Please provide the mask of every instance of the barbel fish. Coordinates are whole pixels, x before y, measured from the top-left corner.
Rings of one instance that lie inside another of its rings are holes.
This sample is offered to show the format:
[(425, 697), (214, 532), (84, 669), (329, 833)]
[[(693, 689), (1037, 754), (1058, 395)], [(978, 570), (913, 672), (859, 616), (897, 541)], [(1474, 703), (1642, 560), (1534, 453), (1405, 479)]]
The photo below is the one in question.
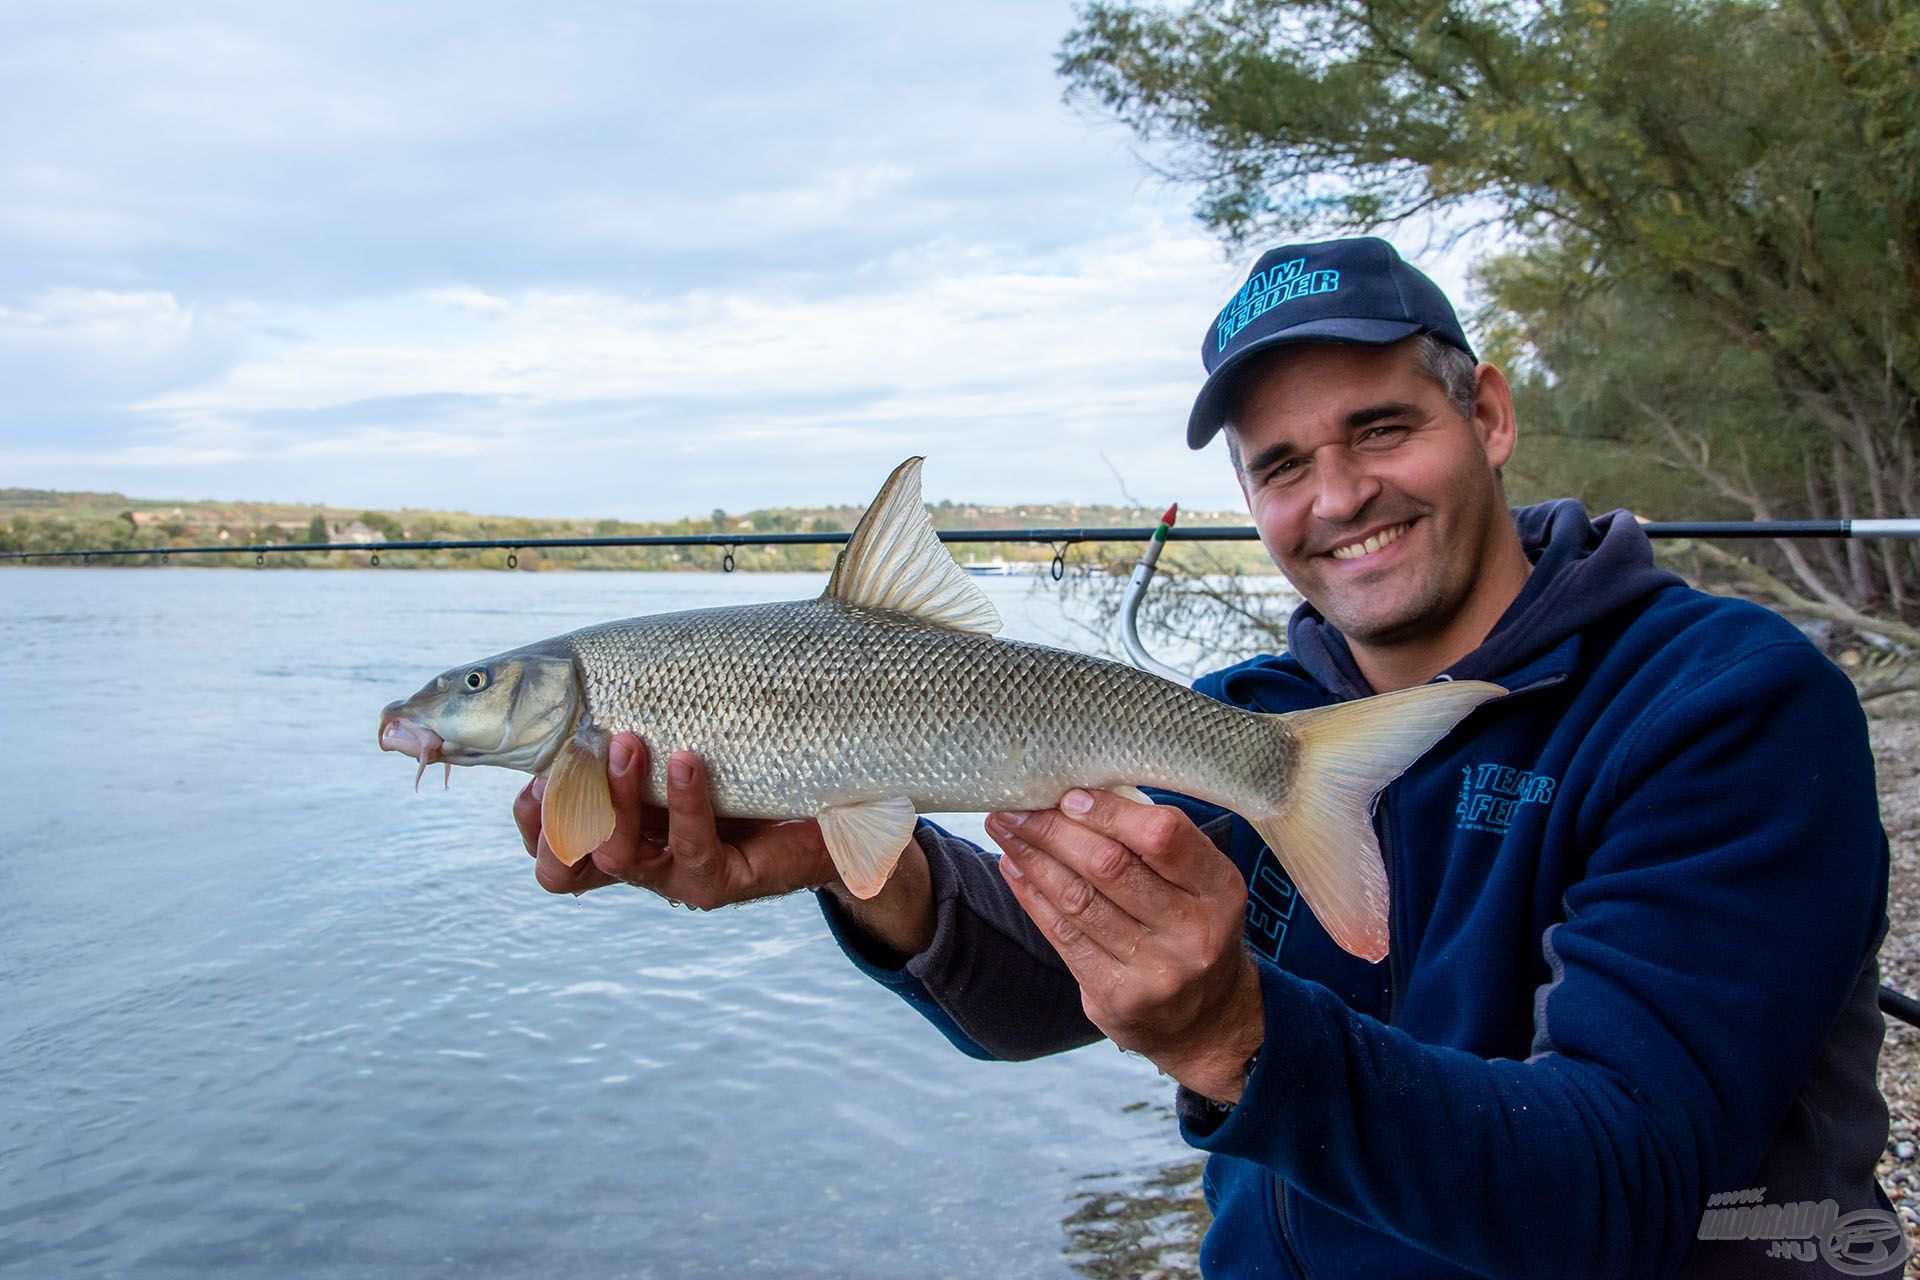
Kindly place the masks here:
[(381, 712), (378, 744), (427, 764), (495, 765), (548, 775), (541, 823), (555, 855), (571, 866), (609, 838), (615, 822), (605, 764), (612, 734), (632, 730), (652, 747), (645, 796), (664, 805), (667, 757), (675, 750), (697, 751), (708, 769), (716, 813), (739, 818), (816, 818), (839, 875), (854, 894), (870, 898), (887, 881), (922, 812), (1050, 808), (1072, 787), (1111, 788), (1145, 803), (1144, 784), (1219, 804), (1247, 818), (1275, 852), (1312, 911), (1343, 948), (1374, 961), (1388, 951), (1388, 884), (1369, 813), (1372, 797), (1478, 705), (1505, 691), (1486, 682), (1443, 682), (1318, 709), (1271, 716), (1228, 706), (1156, 675), (1085, 654), (997, 638), (999, 614), (938, 540), (921, 497), (919, 457), (897, 467), (839, 555), (826, 590), (817, 599), (651, 615), (593, 625), (452, 669)]

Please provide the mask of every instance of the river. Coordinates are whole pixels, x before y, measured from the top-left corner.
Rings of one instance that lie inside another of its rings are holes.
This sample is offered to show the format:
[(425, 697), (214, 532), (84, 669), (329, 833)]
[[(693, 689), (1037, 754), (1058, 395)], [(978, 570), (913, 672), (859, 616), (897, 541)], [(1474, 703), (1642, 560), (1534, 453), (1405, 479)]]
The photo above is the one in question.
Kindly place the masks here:
[[(1170, 1117), (1171, 1083), (1105, 1043), (1032, 1064), (980, 1063), (960, 1055), (903, 1003), (857, 975), (831, 943), (810, 895), (696, 916), (624, 887), (560, 898), (538, 890), (508, 813), (522, 775), (475, 768), (412, 790), (413, 762), (375, 750), (377, 711), (443, 668), (582, 624), (631, 614), (815, 594), (823, 575), (203, 570), (15, 569), (0, 573), (0, 763), (0, 1275), (409, 1275), (834, 1277), (1139, 1275), (1182, 1254), (1193, 1170)], [(1082, 644), (1044, 579), (985, 580), (1018, 638)]]

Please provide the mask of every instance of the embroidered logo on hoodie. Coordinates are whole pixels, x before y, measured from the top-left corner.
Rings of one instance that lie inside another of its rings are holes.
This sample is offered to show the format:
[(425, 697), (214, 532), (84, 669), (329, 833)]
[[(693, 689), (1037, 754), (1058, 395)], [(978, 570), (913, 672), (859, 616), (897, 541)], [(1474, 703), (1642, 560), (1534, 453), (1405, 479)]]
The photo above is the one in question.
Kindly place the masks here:
[(1558, 781), (1551, 777), (1496, 763), (1482, 763), (1461, 768), (1462, 779), (1454, 810), (1458, 829), (1505, 834), (1523, 805), (1531, 804), (1550, 805)]
[(1285, 939), (1298, 897), (1296, 889), (1282, 872), (1277, 858), (1268, 847), (1263, 846), (1258, 854), (1254, 873), (1248, 884), (1246, 939), (1259, 956), (1277, 962), (1280, 949)]

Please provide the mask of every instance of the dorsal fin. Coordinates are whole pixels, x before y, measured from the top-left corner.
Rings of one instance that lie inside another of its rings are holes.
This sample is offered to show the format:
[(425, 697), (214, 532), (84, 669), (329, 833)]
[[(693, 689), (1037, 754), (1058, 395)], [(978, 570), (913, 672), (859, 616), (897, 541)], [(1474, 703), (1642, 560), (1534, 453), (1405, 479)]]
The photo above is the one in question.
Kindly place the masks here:
[(853, 604), (905, 613), (932, 624), (988, 635), (996, 634), (1002, 625), (998, 611), (940, 543), (922, 501), (920, 479), (921, 457), (910, 457), (896, 468), (860, 520), (846, 547), (840, 552), (825, 595)]

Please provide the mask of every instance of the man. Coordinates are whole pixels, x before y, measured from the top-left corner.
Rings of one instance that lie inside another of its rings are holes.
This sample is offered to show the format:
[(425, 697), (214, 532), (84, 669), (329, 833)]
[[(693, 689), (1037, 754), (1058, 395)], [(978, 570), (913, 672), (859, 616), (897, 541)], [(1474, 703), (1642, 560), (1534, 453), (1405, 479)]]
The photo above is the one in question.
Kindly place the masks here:
[[(1443, 679), (1491, 679), (1510, 693), (1478, 710), (1381, 795), (1375, 816), (1391, 879), (1391, 954), (1372, 965), (1337, 948), (1243, 819), (1177, 796), (1145, 808), (1105, 793), (1071, 792), (1054, 811), (989, 816), (998, 861), (924, 823), (885, 890), (865, 903), (840, 890), (812, 824), (715, 824), (697, 758), (676, 755), (665, 815), (639, 804), (642, 743), (616, 739), (613, 773), (620, 830), (571, 873), (538, 843), (537, 782), (515, 807), (547, 888), (576, 891), (621, 879), (700, 906), (816, 886), (832, 930), (858, 966), (905, 997), (967, 1053), (1021, 1059), (1109, 1036), (1175, 1078), (1182, 1136), (1211, 1155), (1204, 1186), (1216, 1216), (1201, 1253), (1208, 1275), (1336, 1277), (1834, 1275), (1826, 1259), (1900, 1258), (1856, 1249), (1888, 1206), (1872, 1175), (1887, 1123), (1874, 1078), (1882, 1025), (1875, 1001), (1888, 865), (1863, 717), (1847, 680), (1790, 626), (1761, 607), (1699, 594), (1653, 566), (1646, 538), (1624, 512), (1592, 520), (1568, 500), (1509, 512), (1500, 477), (1517, 432), (1505, 379), (1475, 358), (1444, 295), (1379, 239), (1290, 246), (1268, 254), (1208, 330), (1188, 444), (1199, 449), (1221, 430), (1267, 552), (1305, 598), (1290, 625), (1288, 650), (1203, 677), (1202, 692), (1265, 712), (1291, 711)], [(1738, 1241), (1708, 1209), (1714, 1198), (1788, 1206)]]

